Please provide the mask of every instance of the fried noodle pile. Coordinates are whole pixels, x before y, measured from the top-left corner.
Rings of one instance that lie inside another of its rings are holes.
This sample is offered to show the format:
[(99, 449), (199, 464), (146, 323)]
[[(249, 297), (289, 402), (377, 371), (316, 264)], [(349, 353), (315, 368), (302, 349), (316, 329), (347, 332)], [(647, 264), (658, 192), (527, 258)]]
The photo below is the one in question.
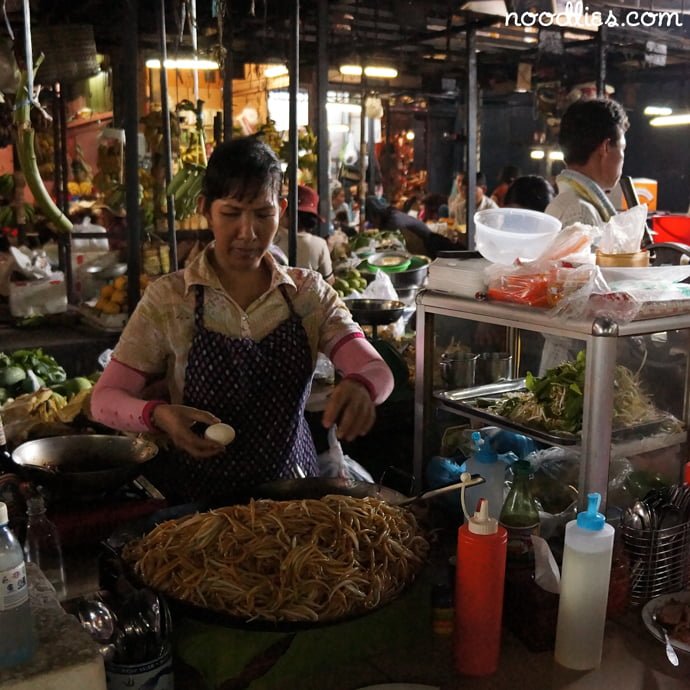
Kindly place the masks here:
[(163, 522), (142, 538), (126, 546), (122, 555), (146, 584), (179, 600), (248, 620), (285, 621), (323, 621), (341, 618), (374, 609), (392, 599), (413, 580), (423, 564), (429, 548), (413, 514), (374, 498), (357, 499), (338, 495), (330, 495), (318, 500), (273, 501), (264, 499)]

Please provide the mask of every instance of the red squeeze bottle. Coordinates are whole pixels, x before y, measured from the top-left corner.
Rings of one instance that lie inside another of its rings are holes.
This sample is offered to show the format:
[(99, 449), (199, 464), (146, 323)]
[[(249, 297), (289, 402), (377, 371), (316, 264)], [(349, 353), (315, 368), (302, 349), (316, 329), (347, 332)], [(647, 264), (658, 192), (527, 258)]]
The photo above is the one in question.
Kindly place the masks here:
[(454, 645), (455, 667), (458, 673), (470, 676), (490, 675), (497, 670), (500, 652), (507, 544), (507, 530), (495, 519), (489, 517), (488, 500), (481, 498), (475, 515), (468, 518), (458, 531), (455, 594), (455, 616)]

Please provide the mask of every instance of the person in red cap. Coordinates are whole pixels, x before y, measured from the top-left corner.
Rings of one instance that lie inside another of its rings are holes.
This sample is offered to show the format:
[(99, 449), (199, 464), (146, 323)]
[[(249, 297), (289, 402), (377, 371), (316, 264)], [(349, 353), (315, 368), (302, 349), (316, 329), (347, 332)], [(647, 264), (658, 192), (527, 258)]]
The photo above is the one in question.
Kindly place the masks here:
[[(313, 189), (304, 185), (298, 185), (298, 217), (296, 257), (296, 267), (308, 268), (319, 272), (329, 284), (333, 284), (334, 278), (330, 254), (326, 240), (314, 234), (318, 227), (321, 217), (318, 212), (319, 202), (318, 193)], [(276, 236), (275, 243), (287, 256), (288, 252), (288, 232), (289, 210), (282, 216), (281, 225)]]

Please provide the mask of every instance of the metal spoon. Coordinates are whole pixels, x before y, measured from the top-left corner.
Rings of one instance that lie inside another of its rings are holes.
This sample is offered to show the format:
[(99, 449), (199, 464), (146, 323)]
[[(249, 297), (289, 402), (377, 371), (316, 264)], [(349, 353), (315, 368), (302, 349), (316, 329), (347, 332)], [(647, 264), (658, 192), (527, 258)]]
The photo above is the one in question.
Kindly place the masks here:
[(642, 501), (636, 500), (632, 507), (633, 512), (639, 516), (642, 525), (642, 529), (651, 529), (651, 517), (650, 512), (646, 505)]
[(116, 622), (115, 615), (103, 602), (96, 600), (83, 600), (79, 602), (77, 616), (81, 623), (83, 628), (89, 633), (92, 638), (99, 642), (104, 643), (109, 642), (113, 634)]
[(643, 525), (642, 520), (639, 514), (634, 511), (632, 507), (628, 507), (623, 513), (622, 518), (623, 524), (627, 527), (638, 530), (643, 530)]
[(674, 648), (671, 644), (666, 628), (659, 622), (656, 613), (653, 613), (652, 619), (657, 627), (662, 633), (664, 638), (667, 658), (673, 666), (679, 666), (679, 660)]

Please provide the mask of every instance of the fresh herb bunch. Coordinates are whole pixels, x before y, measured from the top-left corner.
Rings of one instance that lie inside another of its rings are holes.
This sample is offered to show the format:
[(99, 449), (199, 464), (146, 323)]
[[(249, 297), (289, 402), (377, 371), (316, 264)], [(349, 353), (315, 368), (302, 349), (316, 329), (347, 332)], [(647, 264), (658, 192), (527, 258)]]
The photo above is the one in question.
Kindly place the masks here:
[[(568, 361), (548, 370), (543, 377), (536, 377), (528, 372), (526, 376), (526, 391), (508, 395), (490, 408), (492, 412), (516, 422), (549, 431), (577, 434), (582, 430), (586, 357), (584, 350), (577, 353), (575, 361)], [(617, 364), (614, 377), (613, 428), (622, 428), (659, 419), (662, 414), (654, 405), (648, 395), (641, 390), (638, 377), (626, 367)]]

